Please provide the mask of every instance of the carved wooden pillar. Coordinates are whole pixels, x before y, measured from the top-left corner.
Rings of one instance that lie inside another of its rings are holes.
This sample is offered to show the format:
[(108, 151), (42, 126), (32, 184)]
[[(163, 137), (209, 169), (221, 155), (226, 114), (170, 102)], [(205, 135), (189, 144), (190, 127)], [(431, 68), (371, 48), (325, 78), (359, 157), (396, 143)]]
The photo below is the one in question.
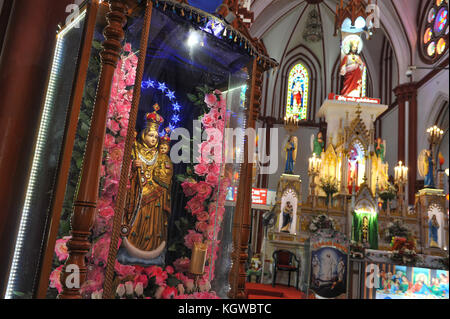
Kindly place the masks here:
[[(233, 246), (232, 259), (233, 263), (230, 275), (230, 279), (231, 289), (228, 295), (232, 298), (239, 299), (247, 298), (245, 291), (246, 273), (245, 265), (248, 257), (248, 244), (250, 232), (251, 193), (252, 183), (252, 173), (253, 163), (248, 163), (248, 155), (249, 143), (255, 143), (246, 139), (244, 143), (244, 163), (242, 164), (240, 180), (236, 204), (236, 209), (233, 221)], [(248, 120), (248, 128), (254, 128), (256, 120), (259, 114), (259, 110), (261, 101), (262, 74), (262, 69), (259, 67), (256, 59), (254, 59), (252, 67), (251, 89), (249, 97)]]
[(85, 256), (91, 246), (88, 237), (90, 236), (95, 217), (95, 213), (98, 197), (100, 172), (103, 149), (103, 144), (106, 128), (107, 113), (113, 76), (119, 59), (124, 37), (123, 27), (126, 21), (126, 6), (122, 0), (110, 0), (110, 11), (107, 15), (108, 24), (105, 28), (104, 33), (105, 39), (101, 56), (102, 66), (94, 109), (85, 155), (81, 177), (73, 212), (71, 223), (72, 228), (71, 233), (72, 237), (68, 242), (69, 257), (64, 266), (61, 276), (61, 280), (64, 289), (58, 298), (71, 299), (81, 299), (79, 287), (70, 288), (66, 286), (66, 279), (70, 273), (65, 271), (67, 266), (74, 264), (79, 267), (80, 287), (86, 279), (87, 269), (85, 263)]

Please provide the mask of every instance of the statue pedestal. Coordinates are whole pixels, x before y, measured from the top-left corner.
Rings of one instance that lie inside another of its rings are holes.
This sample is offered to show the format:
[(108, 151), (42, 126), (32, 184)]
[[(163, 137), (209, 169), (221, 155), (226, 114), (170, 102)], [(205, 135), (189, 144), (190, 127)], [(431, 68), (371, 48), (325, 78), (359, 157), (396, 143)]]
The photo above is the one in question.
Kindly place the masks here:
[[(432, 255), (440, 255), (442, 249), (447, 251), (449, 244), (449, 240), (448, 236), (449, 232), (449, 224), (448, 215), (446, 211), (446, 201), (444, 191), (440, 189), (423, 188), (416, 194), (415, 207), (419, 220), (420, 234), (420, 245), (423, 252)], [(438, 247), (432, 247), (436, 245), (430, 240), (430, 227), (429, 223), (432, 217), (435, 216), (439, 227), (437, 231), (437, 240), (436, 242)]]
[(336, 145), (338, 141), (338, 133), (340, 128), (342, 129), (350, 123), (354, 119), (357, 117), (357, 109), (359, 104), (361, 112), (360, 116), (367, 128), (370, 128), (377, 117), (385, 111), (389, 107), (386, 105), (379, 104), (379, 100), (368, 98), (350, 98), (338, 96), (330, 94), (327, 100), (324, 101), (317, 115), (318, 118), (325, 118), (327, 125), (328, 138), (332, 137), (333, 144)]

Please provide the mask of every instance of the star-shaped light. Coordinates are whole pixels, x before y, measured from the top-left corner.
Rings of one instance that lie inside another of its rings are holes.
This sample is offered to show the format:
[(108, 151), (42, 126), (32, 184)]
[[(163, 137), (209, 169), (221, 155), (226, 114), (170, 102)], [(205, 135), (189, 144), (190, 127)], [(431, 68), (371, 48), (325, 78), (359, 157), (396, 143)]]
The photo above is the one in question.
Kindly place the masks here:
[(150, 87), (154, 88), (155, 86), (155, 81), (151, 80), (147, 81), (147, 82), (149, 86)]
[(179, 115), (175, 114), (177, 115), (173, 115), (171, 120), (173, 121), (171, 122), (178, 123), (180, 120)]
[(167, 87), (165, 83), (164, 82), (160, 83), (162, 82), (158, 82), (158, 90), (161, 90), (163, 93), (167, 88)]
[(173, 131), (176, 129), (176, 126), (172, 125), (172, 123), (170, 123), (169, 126), (170, 130)]
[(178, 102), (174, 102), (176, 103), (172, 104), (173, 108), (173, 110), (179, 112), (181, 108), (181, 105), (178, 104)]
[(171, 100), (175, 99), (175, 91), (170, 91), (169, 88), (166, 94), (167, 97)]

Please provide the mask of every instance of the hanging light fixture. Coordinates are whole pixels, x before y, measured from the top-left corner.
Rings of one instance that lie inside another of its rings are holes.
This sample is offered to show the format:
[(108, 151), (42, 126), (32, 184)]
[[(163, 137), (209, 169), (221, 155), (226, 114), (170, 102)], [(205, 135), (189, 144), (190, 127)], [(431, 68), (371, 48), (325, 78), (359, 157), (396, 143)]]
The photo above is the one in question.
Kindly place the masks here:
[(314, 8), (309, 12), (304, 33), (303, 32), (303, 37), (305, 41), (310, 42), (317, 42), (321, 40), (322, 38), (322, 31), (319, 14), (318, 13), (316, 9)]

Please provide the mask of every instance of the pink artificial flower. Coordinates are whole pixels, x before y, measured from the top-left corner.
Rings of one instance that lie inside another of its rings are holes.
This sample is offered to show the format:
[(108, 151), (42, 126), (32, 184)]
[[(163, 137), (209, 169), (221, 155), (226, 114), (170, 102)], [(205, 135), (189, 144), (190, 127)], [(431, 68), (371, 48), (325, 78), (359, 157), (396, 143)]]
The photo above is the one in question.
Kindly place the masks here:
[(131, 42), (130, 44), (129, 42), (125, 44), (123, 48), (123, 51), (126, 52), (132, 52)]
[(175, 268), (177, 272), (183, 273), (188, 271), (190, 262), (189, 258), (185, 257), (181, 258), (179, 258), (174, 261), (173, 265)]
[(117, 133), (119, 131), (120, 127), (119, 128), (119, 123), (117, 122), (113, 119), (108, 119), (107, 122), (107, 128), (113, 132), (113, 133)]
[(103, 236), (93, 245), (92, 252), (92, 257), (94, 260), (94, 264), (97, 265), (103, 264), (103, 266), (106, 266), (110, 243), (110, 239), (112, 239), (108, 236)]
[(127, 265), (123, 265), (116, 261), (115, 264), (115, 270), (118, 275), (122, 278), (126, 277), (130, 275), (134, 275), (135, 273), (135, 267), (133, 266)]
[(208, 107), (212, 107), (216, 105), (217, 101), (217, 97), (213, 94), (206, 94), (205, 97), (204, 101), (207, 105)]
[(128, 127), (129, 119), (126, 117), (121, 117), (119, 121), (119, 123), (122, 129), (127, 129)]
[(175, 275), (176, 278), (184, 283), (187, 279), (188, 281), (188, 277), (186, 276), (182, 273), (181, 272), (177, 272)]
[(134, 279), (134, 286), (135, 288), (138, 283), (141, 283), (145, 289), (148, 285), (148, 277), (144, 274), (140, 274), (142, 275), (137, 275)]
[(166, 266), (166, 269), (165, 269), (168, 274), (172, 274), (174, 273), (174, 269), (173, 267), (169, 265), (170, 266)]
[(200, 198), (196, 196), (187, 202), (186, 209), (187, 209), (194, 215), (204, 210), (203, 202), (203, 199), (200, 199)]
[(111, 134), (106, 134), (105, 137), (104, 145), (106, 149), (107, 149), (111, 148), (115, 146), (115, 140), (114, 136), (110, 135)]
[(111, 207), (106, 207), (100, 210), (99, 211), (99, 215), (105, 218), (109, 218), (113, 216), (114, 214), (114, 209)]
[(205, 182), (214, 187), (218, 186), (219, 180), (217, 175), (212, 174), (208, 174), (206, 178)]
[(222, 94), (222, 93), (219, 89), (215, 89), (214, 92), (215, 94), (221, 96)]
[(203, 233), (206, 231), (208, 224), (205, 222), (197, 222), (195, 225), (195, 229), (200, 232)]
[(189, 197), (196, 195), (197, 190), (195, 186), (197, 184), (192, 182), (186, 181), (181, 184), (181, 185), (183, 189), (184, 194)]
[(69, 255), (68, 252), (67, 243), (71, 236), (66, 236), (61, 239), (56, 240), (55, 248), (55, 252), (57, 256), (59, 261), (63, 261), (67, 259)]
[(200, 222), (204, 222), (208, 221), (209, 217), (209, 216), (208, 212), (204, 211), (201, 212), (196, 215), (198, 221)]
[(208, 183), (201, 181), (195, 185), (195, 187), (197, 191), (197, 196), (199, 196), (199, 198), (205, 199), (209, 197), (212, 191), (211, 187)]
[(61, 293), (63, 289), (60, 279), (60, 276), (62, 271), (63, 265), (62, 265), (58, 267), (51, 273), (49, 280), (50, 280), (50, 284), (49, 287), (52, 288), (56, 288), (58, 291), (58, 293)]
[(188, 230), (188, 234), (184, 237), (184, 243), (187, 248), (192, 249), (195, 242), (202, 242), (203, 238), (202, 234), (195, 232), (197, 231), (192, 230)]
[(204, 129), (207, 135), (207, 142), (211, 144), (217, 144), (221, 145), (223, 140), (223, 136), (222, 131), (215, 127), (211, 128)]
[(178, 295), (178, 291), (177, 288), (173, 287), (167, 286), (163, 292), (162, 294), (162, 298), (165, 299), (172, 299)]
[(207, 174), (209, 170), (208, 171), (208, 166), (205, 164), (202, 163), (195, 165), (194, 170), (196, 175), (203, 176)]
[(211, 128), (216, 122), (218, 117), (214, 116), (214, 112), (213, 114), (206, 114), (203, 116), (201, 121), (203, 125), (207, 128)]
[(162, 286), (164, 285), (165, 287), (165, 281), (168, 277), (168, 276), (167, 272), (163, 271), (161, 267), (157, 266), (150, 266), (152, 267), (145, 268), (145, 272), (146, 272), (149, 278), (155, 277), (155, 281), (157, 285)]
[(221, 165), (216, 163), (211, 163), (210, 165), (209, 163), (208, 169), (209, 167), (209, 171), (208, 174), (219, 175), (221, 170)]
[(126, 137), (127, 135), (127, 129), (123, 129), (121, 130), (120, 131), (120, 136), (122, 137)]

